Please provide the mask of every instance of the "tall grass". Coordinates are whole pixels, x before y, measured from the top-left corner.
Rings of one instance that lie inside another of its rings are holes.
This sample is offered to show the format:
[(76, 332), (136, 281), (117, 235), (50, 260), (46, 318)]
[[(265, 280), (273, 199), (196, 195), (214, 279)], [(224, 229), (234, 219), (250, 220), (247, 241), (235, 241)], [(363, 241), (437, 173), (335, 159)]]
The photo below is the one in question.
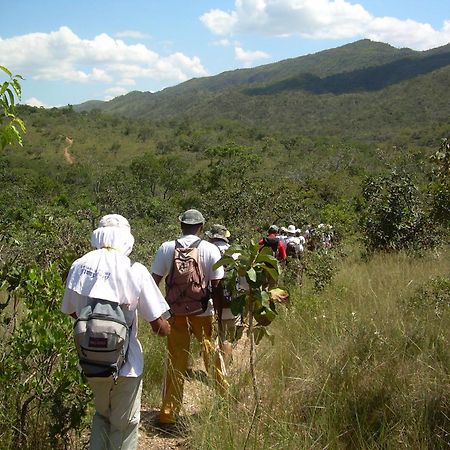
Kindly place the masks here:
[[(331, 285), (318, 295), (311, 287), (291, 288), (291, 305), (271, 326), (276, 338), (274, 345), (260, 344), (258, 351), (258, 378), (263, 395), (262, 414), (246, 448), (259, 449), (339, 448), (346, 449), (437, 449), (450, 448), (450, 357), (448, 349), (450, 333), (450, 254), (437, 255), (431, 254), (418, 259), (404, 254), (375, 255), (369, 262), (343, 260)], [(202, 415), (192, 423), (192, 447), (198, 449), (237, 449), (243, 446), (251, 418), (252, 401), (250, 380), (245, 372), (236, 372), (229, 399), (223, 400), (211, 394), (205, 403)]]

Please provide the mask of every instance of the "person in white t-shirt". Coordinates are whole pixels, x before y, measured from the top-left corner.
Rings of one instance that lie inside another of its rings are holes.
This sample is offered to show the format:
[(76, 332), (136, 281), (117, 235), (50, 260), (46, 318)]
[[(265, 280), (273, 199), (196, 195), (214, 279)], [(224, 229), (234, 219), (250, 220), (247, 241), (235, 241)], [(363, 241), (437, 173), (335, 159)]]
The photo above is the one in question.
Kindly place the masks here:
[(151, 326), (153, 331), (160, 336), (167, 336), (170, 332), (170, 324), (162, 317), (169, 311), (169, 307), (149, 272), (142, 264), (136, 263), (132, 264), (128, 256), (131, 252), (134, 242), (128, 221), (122, 216), (110, 213), (102, 218), (97, 229), (92, 232), (91, 243), (95, 249), (75, 261), (71, 266), (66, 283), (66, 287), (61, 307), (62, 312), (76, 318), (93, 297), (119, 303), (125, 311), (131, 322), (131, 331), (129, 345), (125, 363), (121, 368), (116, 381), (113, 377), (88, 377), (87, 381), (93, 392), (96, 411), (92, 422), (90, 444), (90, 450), (137, 450), (144, 359), (141, 345), (137, 338), (138, 324), (138, 312)]
[[(222, 280), (224, 276), (224, 268), (213, 269), (214, 264), (221, 258), (220, 250), (214, 245), (202, 239), (198, 246), (199, 261), (204, 275), (204, 286), (212, 286), (212, 296), (204, 313), (193, 315), (175, 315), (170, 318), (171, 332), (167, 339), (168, 360), (165, 377), (162, 402), (159, 419), (159, 427), (164, 428), (170, 428), (178, 420), (183, 398), (184, 380), (188, 367), (191, 333), (200, 343), (205, 366), (209, 372), (211, 360), (215, 359), (214, 376), (218, 388), (222, 391), (227, 388), (227, 383), (224, 378), (218, 358), (214, 358), (214, 347), (212, 343), (212, 337), (214, 317), (214, 304), (217, 310), (223, 301), (223, 293)], [(183, 247), (188, 247), (198, 241), (205, 221), (203, 215), (195, 209), (189, 209), (179, 216), (182, 234), (178, 239), (165, 242), (158, 249), (153, 261), (151, 271), (157, 285), (169, 275), (173, 264), (176, 241)]]
[(303, 246), (301, 246), (301, 242), (299, 237), (295, 234), (297, 234), (297, 228), (293, 225), (289, 225), (287, 229), (287, 235), (286, 242), (287, 252), (289, 256), (291, 256), (298, 257), (301, 252), (302, 250), (303, 252)]

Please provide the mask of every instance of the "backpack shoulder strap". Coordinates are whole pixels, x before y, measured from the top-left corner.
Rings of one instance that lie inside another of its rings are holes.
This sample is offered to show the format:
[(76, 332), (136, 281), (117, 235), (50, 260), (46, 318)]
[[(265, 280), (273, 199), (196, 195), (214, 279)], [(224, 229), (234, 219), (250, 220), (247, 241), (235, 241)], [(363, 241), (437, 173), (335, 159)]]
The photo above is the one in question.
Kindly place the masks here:
[(198, 248), (198, 247), (200, 244), (202, 240), (203, 239), (199, 239), (193, 243), (188, 247), (193, 248)]

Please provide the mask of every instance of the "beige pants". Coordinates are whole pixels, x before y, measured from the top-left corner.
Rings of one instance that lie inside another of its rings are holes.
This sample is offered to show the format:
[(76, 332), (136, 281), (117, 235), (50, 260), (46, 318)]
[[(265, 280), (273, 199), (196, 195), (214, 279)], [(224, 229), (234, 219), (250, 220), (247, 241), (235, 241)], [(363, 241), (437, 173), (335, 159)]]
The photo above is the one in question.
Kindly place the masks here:
[(216, 354), (212, 342), (213, 320), (213, 316), (175, 316), (170, 319), (171, 327), (171, 332), (167, 339), (168, 358), (163, 389), (163, 396), (160, 417), (161, 423), (174, 423), (178, 416), (182, 405), (184, 386), (184, 381), (188, 365), (191, 334), (201, 343), (202, 354), (206, 370), (213, 373), (213, 378), (215, 381), (216, 387), (222, 394), (226, 391), (228, 384), (224, 378), (219, 359)]
[(94, 394), (94, 402), (96, 411), (92, 421), (90, 445), (88, 450), (136, 450), (138, 441), (138, 429), (140, 418), (140, 411), (142, 387), (142, 377), (119, 377), (116, 385), (112, 377), (106, 378), (92, 378), (88, 379), (88, 383)]

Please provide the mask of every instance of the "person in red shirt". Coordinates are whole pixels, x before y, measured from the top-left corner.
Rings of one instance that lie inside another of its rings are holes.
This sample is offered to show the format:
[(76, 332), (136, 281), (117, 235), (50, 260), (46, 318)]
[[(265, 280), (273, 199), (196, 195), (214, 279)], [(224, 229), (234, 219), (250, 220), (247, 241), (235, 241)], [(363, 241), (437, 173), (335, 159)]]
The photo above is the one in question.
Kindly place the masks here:
[(283, 240), (278, 237), (279, 228), (275, 225), (271, 225), (268, 230), (268, 236), (264, 237), (258, 242), (261, 248), (266, 246), (271, 248), (275, 257), (280, 261), (284, 261), (287, 257), (286, 246)]

